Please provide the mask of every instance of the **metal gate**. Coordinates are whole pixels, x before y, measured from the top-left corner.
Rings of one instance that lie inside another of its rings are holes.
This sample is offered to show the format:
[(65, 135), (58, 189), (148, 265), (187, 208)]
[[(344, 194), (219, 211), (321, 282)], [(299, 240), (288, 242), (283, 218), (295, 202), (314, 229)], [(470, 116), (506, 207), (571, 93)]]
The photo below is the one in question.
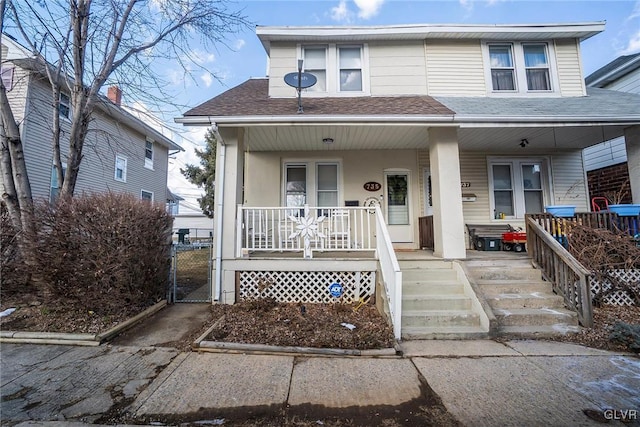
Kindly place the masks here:
[(181, 243), (173, 244), (172, 249), (171, 278), (172, 285), (170, 299), (174, 302), (196, 303), (197, 302), (211, 302), (212, 266), (213, 245), (211, 241), (192, 243)]

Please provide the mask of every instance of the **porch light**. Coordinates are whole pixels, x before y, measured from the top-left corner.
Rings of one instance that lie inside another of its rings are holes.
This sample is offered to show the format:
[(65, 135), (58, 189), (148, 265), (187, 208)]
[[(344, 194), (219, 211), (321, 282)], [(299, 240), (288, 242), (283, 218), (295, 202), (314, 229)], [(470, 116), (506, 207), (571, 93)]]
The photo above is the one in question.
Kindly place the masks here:
[(521, 148), (525, 148), (529, 143), (529, 141), (525, 138), (521, 139), (521, 140), (520, 144), (519, 144)]
[(328, 145), (333, 144), (334, 140), (333, 138), (323, 138), (322, 143), (323, 141), (323, 143)]

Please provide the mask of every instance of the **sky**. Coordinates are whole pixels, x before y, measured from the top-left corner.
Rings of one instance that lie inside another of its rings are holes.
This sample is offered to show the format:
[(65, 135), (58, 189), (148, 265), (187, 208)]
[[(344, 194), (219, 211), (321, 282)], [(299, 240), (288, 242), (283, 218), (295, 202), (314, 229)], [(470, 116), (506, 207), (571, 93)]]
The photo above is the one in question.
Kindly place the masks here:
[[(528, 24), (606, 21), (605, 31), (583, 42), (581, 48), (585, 77), (619, 56), (640, 52), (640, 0), (571, 1), (555, 0), (524, 1), (516, 0), (301, 0), (277, 1), (255, 0), (231, 2), (231, 7), (241, 8), (252, 26), (239, 34), (228, 34), (226, 45), (221, 45), (212, 51), (204, 51), (195, 44), (192, 48), (205, 70), (198, 70), (194, 79), (185, 80), (182, 72), (168, 64), (162, 71), (176, 86), (178, 104), (194, 107), (253, 77), (264, 77), (266, 73), (266, 54), (255, 33), (255, 26), (349, 26), (427, 24)], [(169, 161), (169, 189), (186, 199), (180, 207), (197, 207), (196, 197), (203, 192), (187, 182), (178, 170), (186, 164), (199, 164), (199, 159), (195, 156), (194, 148), (204, 146), (205, 128), (187, 128), (178, 130), (183, 133), (173, 139), (186, 150)], [(178, 129), (173, 120), (185, 112), (176, 110), (164, 114), (163, 119), (168, 126)]]

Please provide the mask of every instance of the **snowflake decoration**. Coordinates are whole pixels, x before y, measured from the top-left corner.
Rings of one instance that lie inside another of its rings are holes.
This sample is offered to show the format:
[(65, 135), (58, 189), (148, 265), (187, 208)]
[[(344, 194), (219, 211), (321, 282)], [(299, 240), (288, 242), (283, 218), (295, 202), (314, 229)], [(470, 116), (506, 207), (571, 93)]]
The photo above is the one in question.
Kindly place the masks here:
[(316, 217), (311, 216), (307, 217), (308, 216), (296, 217), (290, 214), (289, 218), (296, 224), (295, 226), (296, 230), (289, 237), (289, 239), (300, 237), (307, 239), (312, 239), (315, 237), (325, 238), (325, 236), (319, 229), (319, 225), (325, 218), (324, 216)]

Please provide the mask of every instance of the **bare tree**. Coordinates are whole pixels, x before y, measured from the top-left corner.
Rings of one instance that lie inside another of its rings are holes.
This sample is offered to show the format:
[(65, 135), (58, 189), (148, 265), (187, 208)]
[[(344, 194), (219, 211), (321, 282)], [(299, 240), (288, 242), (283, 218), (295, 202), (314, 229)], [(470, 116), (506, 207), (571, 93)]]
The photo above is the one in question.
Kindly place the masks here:
[[(60, 197), (73, 196), (83, 156), (83, 150), (94, 110), (102, 98), (99, 93), (105, 84), (115, 84), (128, 90), (140, 99), (157, 105), (164, 100), (174, 98), (167, 91), (167, 85), (151, 66), (162, 62), (180, 65), (186, 79), (193, 78), (193, 72), (201, 68), (191, 49), (192, 42), (197, 39), (207, 51), (225, 42), (227, 35), (239, 31), (249, 24), (241, 11), (231, 10), (228, 0), (41, 0), (27, 2), (10, 0), (0, 0), (0, 30), (10, 28), (17, 33), (30, 50), (51, 85), (52, 125), (52, 145), (54, 164), (58, 180), (62, 184)], [(18, 128), (9, 104), (4, 86), (0, 82), (0, 101), (2, 108), (0, 134), (2, 141), (0, 164), (3, 185), (2, 197), (11, 215), (13, 224), (22, 228), (25, 224), (22, 214), (29, 211), (33, 203)], [(61, 92), (69, 94), (72, 113), (69, 135), (61, 136), (58, 110)], [(63, 175), (61, 145), (68, 138), (67, 172)]]

